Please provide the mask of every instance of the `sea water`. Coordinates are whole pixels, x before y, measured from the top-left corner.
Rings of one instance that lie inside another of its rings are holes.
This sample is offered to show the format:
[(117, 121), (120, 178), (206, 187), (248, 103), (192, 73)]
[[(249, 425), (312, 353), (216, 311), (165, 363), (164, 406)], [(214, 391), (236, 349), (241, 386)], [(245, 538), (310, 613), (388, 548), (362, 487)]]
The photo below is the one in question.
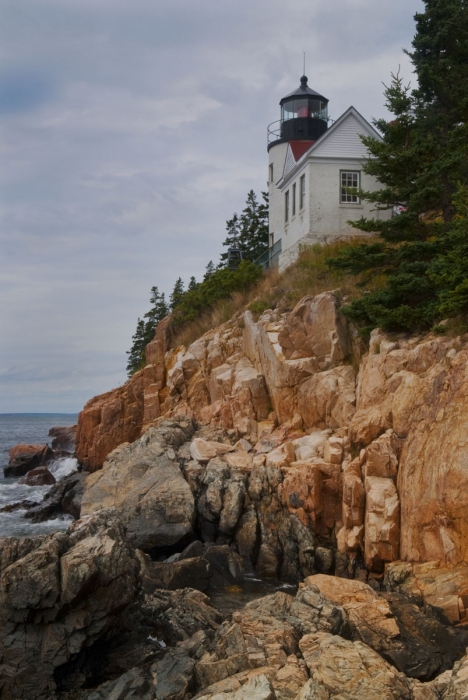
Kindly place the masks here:
[[(19, 484), (17, 479), (3, 477), (3, 469), (8, 463), (10, 448), (18, 444), (50, 444), (53, 438), (48, 436), (49, 429), (58, 426), (69, 426), (77, 423), (77, 414), (48, 413), (44, 414), (0, 414), (0, 509), (8, 504), (26, 500), (40, 502), (51, 486), (29, 486)], [(36, 524), (25, 518), (25, 510), (19, 510), (9, 513), (0, 512), (0, 537), (11, 536), (33, 536), (38, 534), (47, 533), (67, 528), (72, 521), (72, 517), (66, 516)], [(47, 465), (48, 469), (52, 472), (57, 480), (77, 469), (77, 459), (69, 457), (56, 460)]]

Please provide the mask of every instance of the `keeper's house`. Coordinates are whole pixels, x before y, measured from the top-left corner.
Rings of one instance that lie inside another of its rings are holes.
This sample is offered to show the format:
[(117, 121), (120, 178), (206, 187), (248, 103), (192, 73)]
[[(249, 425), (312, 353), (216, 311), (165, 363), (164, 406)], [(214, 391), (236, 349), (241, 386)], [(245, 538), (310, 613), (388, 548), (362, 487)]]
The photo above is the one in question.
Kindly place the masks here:
[[(269, 223), (270, 249), (261, 259), (265, 267), (276, 265), (283, 269), (297, 257), (301, 244), (323, 243), (357, 234), (347, 221), (369, 216), (377, 218), (378, 214), (371, 203), (362, 201), (349, 188), (371, 190), (379, 188), (377, 180), (363, 172), (363, 162), (370, 156), (358, 136), (362, 134), (380, 138), (377, 132), (353, 106), (330, 126), (328, 116), (328, 99), (307, 87), (307, 77), (302, 76), (300, 88), (281, 99), (281, 119), (268, 127), (269, 168), (268, 173), (270, 213)], [(380, 212), (380, 218), (389, 218), (392, 212)]]

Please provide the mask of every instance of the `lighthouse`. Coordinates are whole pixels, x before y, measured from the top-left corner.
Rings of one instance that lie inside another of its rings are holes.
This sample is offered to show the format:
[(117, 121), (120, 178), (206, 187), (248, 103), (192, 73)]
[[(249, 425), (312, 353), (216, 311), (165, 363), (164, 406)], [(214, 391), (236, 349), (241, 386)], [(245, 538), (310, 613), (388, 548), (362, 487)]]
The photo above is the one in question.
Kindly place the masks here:
[[(359, 189), (371, 191), (381, 188), (376, 179), (364, 172), (363, 166), (370, 156), (361, 139), (362, 134), (381, 140), (377, 130), (352, 106), (334, 122), (328, 116), (329, 99), (309, 86), (307, 77), (302, 75), (299, 87), (280, 100), (280, 119), (268, 125), (269, 250), (262, 261), (265, 267), (279, 266), (281, 270), (297, 258), (301, 246), (328, 242), (336, 238), (344, 238), (357, 234), (348, 222), (361, 217), (375, 216), (374, 205), (359, 198)], [(384, 219), (392, 214), (384, 212), (380, 214)]]

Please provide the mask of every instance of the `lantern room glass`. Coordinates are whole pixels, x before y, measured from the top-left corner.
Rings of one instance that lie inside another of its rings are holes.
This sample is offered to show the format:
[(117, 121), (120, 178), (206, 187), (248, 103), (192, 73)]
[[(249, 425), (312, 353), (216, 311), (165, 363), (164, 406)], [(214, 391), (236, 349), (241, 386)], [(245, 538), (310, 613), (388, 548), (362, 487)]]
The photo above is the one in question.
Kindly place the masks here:
[(327, 121), (328, 117), (328, 113), (327, 102), (318, 99), (310, 98), (300, 98), (302, 99), (289, 100), (282, 105), (282, 120), (284, 121), (297, 118), (319, 118)]

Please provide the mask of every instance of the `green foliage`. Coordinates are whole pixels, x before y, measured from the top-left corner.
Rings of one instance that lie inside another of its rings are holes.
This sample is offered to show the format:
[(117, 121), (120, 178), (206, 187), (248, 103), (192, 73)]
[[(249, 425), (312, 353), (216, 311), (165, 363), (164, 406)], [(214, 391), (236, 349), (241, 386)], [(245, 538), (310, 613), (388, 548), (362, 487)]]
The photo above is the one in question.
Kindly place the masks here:
[[(256, 193), (251, 189), (247, 194), (246, 205), (240, 217), (235, 213), (231, 219), (226, 222), (227, 236), (222, 245), (228, 248), (235, 246), (240, 248), (244, 259), (254, 261), (268, 249), (268, 193), (262, 192), (263, 203), (258, 203)], [(222, 261), (226, 261), (228, 253), (224, 253), (220, 256)]]
[(153, 307), (144, 316), (147, 321), (138, 318), (136, 332), (132, 337), (133, 343), (130, 351), (127, 352), (128, 360), (126, 369), (129, 377), (145, 365), (145, 349), (147, 344), (153, 340), (158, 323), (169, 314), (169, 309), (166, 302), (164, 293), (160, 294), (157, 287), (153, 286), (150, 293), (150, 301)]
[(250, 288), (262, 275), (262, 269), (249, 261), (243, 260), (236, 271), (222, 268), (216, 270), (194, 289), (188, 291), (183, 294), (173, 312), (173, 326), (181, 326), (192, 321), (204, 312), (212, 307), (215, 302), (221, 299), (229, 297), (234, 291), (243, 292)]
[(184, 293), (184, 285), (182, 280), (179, 276), (174, 286), (173, 290), (170, 296), (170, 308), (172, 313), (180, 303), (183, 297)]
[(130, 351), (127, 350), (128, 360), (126, 369), (129, 377), (140, 368), (144, 363), (145, 334), (145, 323), (142, 319), (138, 318), (136, 330), (132, 338), (133, 343)]
[(430, 327), (445, 315), (468, 312), (468, 232), (465, 201), (468, 181), (468, 6), (465, 0), (425, 0), (426, 12), (416, 15), (417, 31), (410, 56), (418, 79), (418, 87), (412, 91), (398, 75), (392, 75), (392, 81), (385, 91), (387, 109), (395, 116), (391, 121), (379, 120), (373, 122), (383, 135), (382, 141), (371, 137), (362, 138), (372, 157), (365, 164), (364, 171), (380, 180), (383, 189), (373, 192), (362, 191), (359, 196), (375, 204), (376, 210), (387, 210), (405, 206), (403, 213), (387, 220), (365, 219), (348, 223), (363, 232), (379, 232), (380, 241), (372, 244), (353, 243), (328, 262), (332, 268), (354, 274), (363, 273), (364, 286), (377, 276), (385, 279), (384, 287), (353, 300), (343, 311), (363, 326), (364, 332), (376, 326), (389, 330), (415, 330)]

